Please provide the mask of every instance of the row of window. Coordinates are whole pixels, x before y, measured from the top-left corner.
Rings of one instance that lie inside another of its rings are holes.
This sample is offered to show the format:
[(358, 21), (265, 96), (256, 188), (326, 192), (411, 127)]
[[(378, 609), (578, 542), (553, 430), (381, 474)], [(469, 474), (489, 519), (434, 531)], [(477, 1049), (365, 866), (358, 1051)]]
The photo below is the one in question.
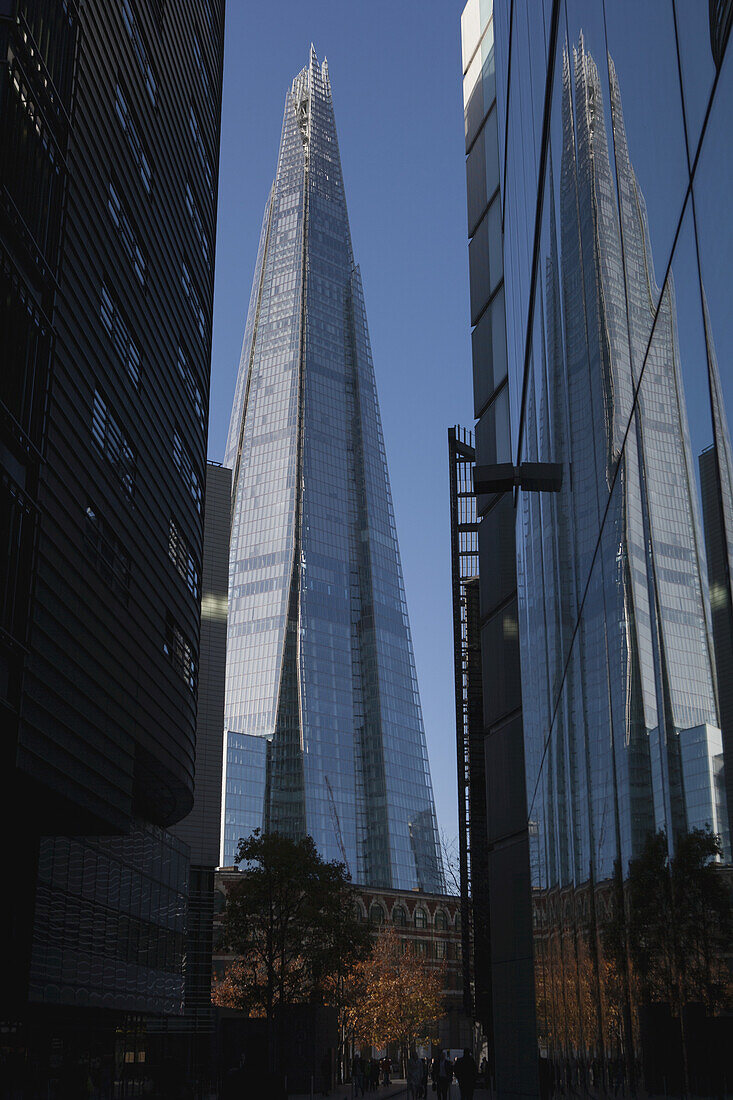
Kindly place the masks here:
[[(126, 599), (129, 590), (130, 574), (130, 558), (115, 535), (113, 529), (94, 504), (88, 503), (85, 513), (85, 540), (89, 556), (95, 567), (110, 586)], [(169, 557), (194, 596), (198, 598), (200, 591), (200, 574), (191, 547), (172, 518), (169, 527)], [(179, 650), (173, 647), (174, 653)]]
[[(127, 601), (130, 582), (130, 559), (107, 520), (102, 515), (94, 504), (88, 503), (85, 512), (84, 537), (88, 555), (95, 568), (110, 587), (114, 589), (123, 601)], [(193, 645), (172, 617), (167, 614), (163, 651), (191, 690), (195, 694), (197, 683), (197, 669)], [(200, 587), (199, 573), (191, 548), (171, 518), (169, 537), (169, 556), (194, 596), (198, 598)]]
[(204, 60), (198, 33), (195, 31), (193, 41), (193, 52), (198, 74), (203, 87), (203, 97), (205, 102), (212, 103), (211, 81)]
[(154, 108), (157, 100), (157, 84), (153, 70), (148, 57), (141, 31), (133, 12), (130, 0), (123, 0), (123, 20), (132, 44), (135, 57), (142, 74), (146, 90)]
[(213, 197), (213, 175), (211, 163), (206, 147), (202, 129), (194, 106), (191, 103), (189, 113), (189, 123), (194, 145), (198, 154), (204, 173), (208, 190)]
[(206, 338), (206, 321), (204, 311), (187, 265), (184, 260), (182, 264), (181, 278), (183, 289), (193, 314), (194, 322), (195, 322), (202, 340)]
[(170, 559), (194, 596), (198, 599), (200, 592), (200, 578), (197, 563), (190, 545), (173, 518), (169, 522), (169, 532), (168, 551)]
[[(410, 923), (407, 908), (398, 904), (392, 907), (391, 920), (393, 925), (397, 927), (406, 927)], [(384, 924), (386, 920), (385, 908), (379, 902), (375, 902), (370, 907), (368, 917), (370, 923), (377, 926)], [(427, 929), (430, 924), (429, 913), (419, 906), (415, 908), (412, 920), (416, 929)], [(444, 910), (438, 909), (435, 913), (433, 924), (434, 928), (439, 931), (447, 931), (450, 926), (450, 918)], [(365, 919), (365, 912), (361, 906), (357, 905), (356, 911), (359, 920)], [(460, 930), (460, 913), (456, 911), (454, 927)]]
[(412, 953), (424, 958), (433, 958), (440, 961), (461, 958), (461, 946), (460, 942), (450, 943), (444, 940), (429, 941), (419, 940), (406, 940), (401, 942), (403, 954)]
[[(108, 523), (91, 503), (86, 508), (85, 539), (89, 555), (94, 565), (110, 586), (125, 600), (129, 591), (130, 559)], [(95, 390), (92, 417), (92, 438), (117, 475), (124, 490), (131, 498), (134, 492), (136, 468), (135, 452), (99, 390)], [(169, 614), (167, 618), (163, 650), (184, 679), (192, 692), (196, 691), (197, 672), (193, 646)], [(169, 522), (168, 556), (195, 599), (200, 596), (200, 572), (190, 545), (173, 518)], [(193, 468), (191, 458), (176, 428), (173, 441), (173, 457), (200, 511), (202, 496), (200, 482)]]
[[(113, 467), (126, 493), (131, 497), (134, 492), (136, 465), (135, 452), (99, 390), (95, 390), (92, 420), (92, 438), (106, 459)], [(125, 596), (129, 588), (130, 560), (106, 520), (102, 518), (94, 505), (89, 504), (86, 510), (85, 539), (90, 556), (95, 566), (113, 588)], [(134, 386), (140, 388), (141, 354), (131, 335), (121, 309), (105, 282), (101, 289), (100, 318)], [(113, 179), (109, 181), (108, 208), (112, 223), (140, 284), (144, 287), (147, 274), (147, 260), (138, 240), (129, 212), (123, 205), (118, 184)], [(151, 194), (153, 179), (151, 163), (119, 80), (116, 86), (115, 110), (146, 194)], [(166, 618), (163, 650), (193, 693), (196, 689), (197, 671), (193, 645), (169, 613)], [(200, 596), (200, 574), (193, 551), (175, 520), (170, 518), (167, 555), (195, 598)], [(156, 107), (158, 87), (143, 36), (130, 0), (122, 0), (122, 17), (151, 104)], [(200, 513), (202, 504), (202, 483), (177, 427), (173, 436), (172, 458)], [(201, 393), (183, 348), (178, 345), (177, 368), (200, 425), (204, 427), (204, 409)], [(202, 217), (189, 181), (186, 183), (186, 203), (207, 267), (210, 262), (210, 249)], [(205, 315), (185, 262), (182, 269), (183, 286), (202, 340), (206, 335)], [(190, 126), (209, 190), (212, 193), (213, 173), (197, 116), (191, 105)], [(200, 46), (196, 39), (194, 51), (200, 74), (209, 86)]]
[(107, 403), (99, 391), (95, 390), (94, 396), (92, 422), (92, 438), (114, 470), (128, 496), (133, 497), (136, 472), (136, 457), (134, 449), (126, 438), (118, 421), (108, 407)]
[[(193, 645), (171, 615), (167, 614), (163, 651), (169, 658), (174, 668), (183, 678), (192, 693), (196, 694), (197, 682), (197, 663)], [(171, 516), (169, 523), (168, 556), (172, 563), (194, 597), (198, 600), (200, 596), (200, 572), (191, 546), (175, 521)], [(175, 456), (175, 441), (180, 441), (177, 431), (174, 436), (174, 458)]]
[(111, 179), (109, 183), (108, 207), (112, 221), (122, 245), (130, 260), (140, 285), (145, 286), (147, 264), (145, 255), (137, 240), (129, 215), (121, 201), (118, 188)]
[[(140, 351), (131, 336), (120, 306), (115, 300), (106, 283), (103, 283), (100, 296), (100, 316), (104, 328), (111, 340), (135, 387), (139, 388), (140, 381), (141, 359)], [(203, 398), (198, 384), (184, 348), (179, 342), (177, 353), (177, 370), (192, 404), (199, 424), (202, 430), (205, 424)]]
[[(122, 0), (122, 18), (133, 48), (135, 58), (142, 75), (146, 91), (153, 107), (157, 105), (157, 82), (154, 71), (149, 58), (142, 31), (133, 11), (131, 0)], [(196, 29), (193, 39), (193, 53), (198, 75), (203, 87), (203, 97), (205, 102), (211, 102), (211, 80), (204, 59), (198, 32)]]
[(203, 429), (205, 425), (203, 399), (185, 350), (179, 342), (177, 354), (177, 369), (186, 391), (193, 404), (200, 427)]
[[(141, 138), (125, 94), (118, 79), (116, 87), (116, 111), (145, 190), (148, 194), (152, 191), (153, 174), (149, 155)], [(133, 9), (132, 0), (122, 0), (122, 18), (132, 46), (132, 50), (143, 78), (145, 88), (153, 108), (157, 105), (157, 83), (140, 26)], [(213, 169), (202, 127), (195, 107), (192, 101), (189, 107), (189, 125), (194, 145), (202, 167), (208, 192), (213, 196)], [(189, 184), (187, 188), (187, 203), (207, 267), (210, 262), (210, 247), (202, 219)], [(211, 80), (204, 59), (198, 33), (195, 29), (193, 39), (193, 51), (199, 78), (204, 90), (204, 101), (208, 103), (211, 99)]]
[(193, 646), (170, 614), (167, 614), (163, 651), (169, 658), (173, 666), (182, 676), (191, 691), (195, 694), (197, 682), (197, 665)]
[[(108, 288), (103, 286), (101, 312), (103, 322), (134, 382), (138, 387), (140, 372), (140, 354), (130, 335), (119, 308), (113, 300)], [(141, 284), (145, 283), (147, 265), (145, 255), (138, 242), (130, 217), (121, 200), (118, 187), (112, 179), (109, 184), (108, 208), (114, 225)], [(152, 168), (119, 81), (116, 87), (116, 111), (146, 191), (150, 193), (152, 185)], [(140, 29), (130, 0), (123, 0), (123, 20), (133, 46), (133, 51), (143, 76), (151, 103), (155, 106), (157, 98), (157, 85)], [(202, 486), (191, 457), (176, 428), (173, 443), (173, 459), (197, 507), (201, 512)], [(201, 393), (183, 348), (179, 344), (177, 362), (178, 372), (191, 399), (200, 425), (204, 427), (204, 411)], [(195, 323), (202, 339), (206, 338), (206, 319), (199, 297), (185, 261), (182, 266), (182, 284), (193, 313)], [(209, 248), (202, 217), (189, 182), (187, 180), (186, 201), (207, 266), (209, 262)], [(191, 126), (198, 153), (202, 160), (209, 189), (212, 181), (211, 165), (203, 144), (203, 136), (192, 105), (191, 110)], [(197, 48), (200, 64), (203, 69), (200, 45), (197, 41)]]
[[(134, 449), (127, 439), (118, 421), (109, 408), (107, 402), (99, 390), (95, 388), (92, 418), (92, 437), (102, 453), (113, 467), (127, 495), (132, 497), (134, 493), (136, 470), (136, 455)], [(174, 463), (186, 486), (199, 513), (201, 513), (203, 498), (202, 484), (194, 465), (192, 457), (177, 428), (174, 428), (172, 454)]]
[[(125, 440), (120, 426), (107, 410), (106, 403), (100, 393), (96, 390), (93, 423), (93, 436), (112, 463), (119, 467), (120, 456), (123, 452), (128, 466), (123, 481), (126, 491), (132, 496), (134, 485), (134, 453)], [(103, 325), (114, 345), (135, 387), (139, 388), (141, 359), (139, 349), (131, 337), (119, 306), (112, 297), (107, 285), (103, 283), (100, 300), (100, 315)], [(191, 456), (176, 428), (173, 440), (173, 455), (174, 461), (200, 513), (202, 500), (202, 487)], [(204, 408), (201, 392), (185, 352), (179, 343), (177, 358), (177, 368), (187, 393), (192, 403), (200, 426), (204, 428)]]
[(102, 284), (100, 303), (100, 314), (103, 325), (113, 343), (122, 362), (125, 366), (129, 376), (135, 388), (139, 388), (141, 360), (139, 349), (130, 335), (128, 328), (119, 306), (113, 298), (106, 284)]
[(173, 437), (173, 457), (174, 463), (180, 474), (184, 483), (190, 494), (199, 513), (201, 512), (203, 498), (202, 485), (191, 455), (177, 428), (175, 427)]
[[(145, 255), (137, 239), (130, 215), (122, 203), (116, 183), (111, 179), (109, 185), (108, 206), (113, 224), (141, 285), (145, 286), (147, 264)], [(123, 93), (118, 82), (116, 97), (117, 114), (127, 135), (134, 162), (139, 169), (144, 187), (150, 194), (152, 183), (152, 172), (149, 161), (135, 128)], [(186, 204), (206, 266), (210, 268), (210, 247), (202, 216), (189, 179), (186, 183)], [(185, 261), (182, 266), (182, 280), (184, 291), (193, 311), (195, 323), (202, 339), (206, 338), (206, 321), (204, 312)], [(212, 189), (211, 166), (204, 152), (207, 184), (211, 193)]]
[(208, 267), (210, 263), (209, 246), (208, 238), (205, 231), (203, 219), (194, 195), (193, 189), (189, 180), (186, 181), (186, 205), (192, 220), (198, 241), (207, 266)]
[(116, 111), (122, 128), (125, 133), (133, 160), (140, 174), (143, 185), (149, 195), (152, 188), (152, 171), (150, 162), (136, 128), (122, 88), (118, 82), (116, 86)]
[(94, 566), (108, 585), (115, 589), (122, 599), (126, 600), (129, 589), (130, 571), (130, 558), (115, 535), (110, 525), (102, 515), (94, 504), (88, 502), (85, 513), (84, 536), (88, 555)]

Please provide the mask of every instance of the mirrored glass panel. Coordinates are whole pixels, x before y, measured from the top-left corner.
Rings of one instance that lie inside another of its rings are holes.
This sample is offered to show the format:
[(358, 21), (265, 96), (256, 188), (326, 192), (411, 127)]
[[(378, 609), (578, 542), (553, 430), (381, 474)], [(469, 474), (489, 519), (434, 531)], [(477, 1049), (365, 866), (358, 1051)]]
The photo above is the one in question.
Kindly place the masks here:
[[(733, 247), (728, 210), (733, 180), (729, 122), (733, 105), (733, 68), (724, 57), (707, 87), (713, 98), (697, 162), (688, 156), (685, 56), (699, 47), (680, 38), (679, 4), (590, 4), (562, 3), (539, 230), (525, 216), (537, 198), (524, 165), (506, 171), (504, 251), (512, 426), (520, 463), (560, 463), (563, 478), (558, 492), (518, 491), (516, 502), (518, 610), (540, 1078), (542, 1095), (713, 1095), (725, 1085), (725, 1054), (711, 1037), (724, 1034), (731, 1003), (725, 959), (730, 952), (730, 769), (733, 723), (733, 460), (729, 424), (733, 346), (729, 301)], [(533, 285), (532, 309), (520, 304)]]

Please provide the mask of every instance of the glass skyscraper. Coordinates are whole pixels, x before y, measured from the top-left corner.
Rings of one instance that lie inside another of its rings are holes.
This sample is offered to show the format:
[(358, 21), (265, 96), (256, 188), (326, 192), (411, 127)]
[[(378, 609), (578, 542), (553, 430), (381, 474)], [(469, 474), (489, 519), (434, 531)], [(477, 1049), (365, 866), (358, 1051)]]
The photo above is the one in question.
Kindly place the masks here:
[[(470, 0), (462, 16), (477, 467), (506, 464), (521, 487), (523, 464), (552, 464), (563, 472), (558, 492), (526, 488), (477, 498), (489, 854), (493, 1068), (501, 1096), (712, 1095), (724, 1087), (732, 1035), (729, 974), (731, 861), (728, 792), (732, 740), (730, 546), (733, 475), (728, 417), (733, 339), (728, 296), (733, 238), (727, 200), (733, 181), (729, 122), (733, 91), (727, 5), (544, 0), (533, 10), (501, 0)], [(503, 742), (494, 699), (503, 692), (521, 728)], [(496, 853), (525, 830), (511, 866), (498, 864)], [(509, 873), (525, 880), (528, 890), (506, 887)], [(480, 486), (503, 485), (488, 472), (478, 474)], [(503, 687), (518, 672), (522, 690)]]
[(266, 204), (225, 456), (233, 476), (225, 726), (226, 734), (222, 860), (231, 865), (240, 839), (259, 826), (293, 836), (311, 834), (324, 857), (344, 860), (355, 881), (370, 885), (441, 892), (443, 880), (432, 791), (359, 269), (353, 258), (327, 65), (311, 49), (309, 64), (295, 77), (286, 99), (276, 177)]

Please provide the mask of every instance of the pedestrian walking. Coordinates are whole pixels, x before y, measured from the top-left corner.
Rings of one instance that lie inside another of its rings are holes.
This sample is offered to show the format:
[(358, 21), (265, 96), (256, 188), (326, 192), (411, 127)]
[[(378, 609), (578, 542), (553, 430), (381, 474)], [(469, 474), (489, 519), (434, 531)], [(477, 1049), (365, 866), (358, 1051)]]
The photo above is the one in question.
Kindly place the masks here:
[(390, 1055), (386, 1055), (382, 1061), (383, 1079), (383, 1083), (385, 1087), (390, 1086), (391, 1067), (392, 1069)]
[(462, 1056), (455, 1061), (454, 1066), (454, 1073), (459, 1085), (461, 1100), (473, 1100), (474, 1092), (478, 1075), (478, 1068), (472, 1055), (469, 1048), (465, 1048)]
[(453, 1065), (446, 1051), (442, 1051), (439, 1058), (433, 1060), (433, 1084), (438, 1095), (438, 1100), (448, 1100), (453, 1074)]
[(419, 1100), (420, 1093), (423, 1089), (423, 1064), (417, 1056), (417, 1051), (411, 1051), (407, 1060), (407, 1092), (410, 1100)]
[(410, 1053), (407, 1063), (406, 1071), (408, 1092), (410, 1100), (418, 1100), (421, 1094), (423, 1077), (423, 1068), (422, 1063), (418, 1057), (416, 1052), (413, 1048)]
[(422, 1067), (421, 1094), (422, 1100), (427, 1100), (429, 1072), (429, 1065), (426, 1057), (421, 1058)]
[(352, 1068), (352, 1076), (355, 1086), (355, 1092), (356, 1096), (364, 1096), (365, 1089), (364, 1072), (364, 1063), (358, 1052), (353, 1059)]

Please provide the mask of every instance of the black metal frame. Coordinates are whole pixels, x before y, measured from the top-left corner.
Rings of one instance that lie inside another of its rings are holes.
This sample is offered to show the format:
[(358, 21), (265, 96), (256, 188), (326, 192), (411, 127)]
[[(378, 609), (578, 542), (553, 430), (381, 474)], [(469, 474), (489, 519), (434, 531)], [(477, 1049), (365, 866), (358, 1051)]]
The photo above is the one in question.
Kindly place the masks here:
[(451, 534), (451, 557), (454, 639), (454, 660), (458, 795), (459, 859), (461, 897), (464, 1010), (473, 1015), (474, 999), (474, 978), (472, 960), (471, 865), (470, 827), (471, 823), (470, 772), (471, 767), (468, 688), (468, 646), (466, 582), (478, 576), (478, 521), (473, 481), (475, 454), (472, 432), (453, 426), (448, 431)]

